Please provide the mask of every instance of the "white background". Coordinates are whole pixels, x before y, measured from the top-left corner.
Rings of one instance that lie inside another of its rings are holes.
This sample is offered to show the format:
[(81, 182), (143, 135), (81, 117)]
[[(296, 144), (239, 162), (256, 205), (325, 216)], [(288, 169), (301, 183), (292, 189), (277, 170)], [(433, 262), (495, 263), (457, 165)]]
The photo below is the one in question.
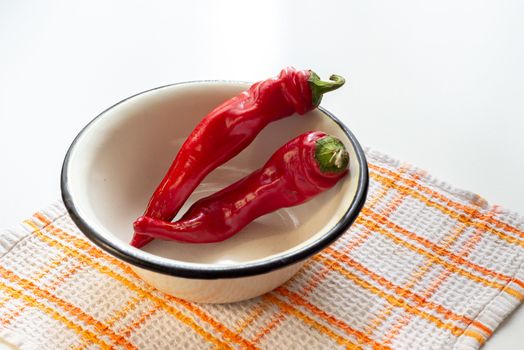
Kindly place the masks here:
[[(0, 227), (11, 226), (58, 198), (61, 162), (72, 139), (85, 124), (110, 105), (136, 92), (173, 82), (202, 79), (260, 80), (275, 75), (282, 67), (311, 68), (323, 77), (335, 72), (348, 78), (346, 87), (325, 97), (323, 105), (346, 123), (363, 144), (420, 167), (455, 186), (479, 193), (490, 202), (524, 213), (524, 187), (521, 183), (524, 165), (524, 1), (442, 0), (431, 2), (402, 0), (364, 1), (173, 1), (164, 3), (140, 1), (39, 2), (4, 0), (0, 2)], [(517, 349), (524, 341), (524, 315), (518, 314), (487, 344), (486, 349)]]

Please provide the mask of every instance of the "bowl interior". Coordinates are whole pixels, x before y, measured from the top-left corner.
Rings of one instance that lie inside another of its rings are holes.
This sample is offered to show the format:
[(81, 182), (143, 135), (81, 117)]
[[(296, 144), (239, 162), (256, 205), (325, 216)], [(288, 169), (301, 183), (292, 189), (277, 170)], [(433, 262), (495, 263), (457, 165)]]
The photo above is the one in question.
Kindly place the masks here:
[[(85, 128), (70, 151), (67, 173), (70, 195), (77, 212), (100, 236), (125, 250), (131, 251), (136, 249), (128, 245), (133, 233), (132, 222), (142, 214), (152, 193), (164, 175), (185, 139), (201, 119), (217, 105), (247, 88), (247, 84), (219, 82), (196, 82), (168, 86), (143, 93), (128, 99), (110, 108)], [(358, 179), (361, 173), (352, 143), (337, 123), (320, 110), (316, 109), (302, 116), (296, 115), (272, 123), (262, 131), (252, 144), (240, 154), (210, 174), (195, 191), (179, 214), (183, 213), (195, 200), (223, 188), (263, 165), (274, 151), (293, 138), (308, 130), (320, 130), (340, 138), (346, 146), (350, 154), (350, 174), (334, 188), (299, 206), (280, 210), (258, 219), (232, 238), (220, 243), (206, 244), (188, 244), (156, 240), (145, 247), (139, 254), (145, 259), (172, 259), (185, 263), (232, 265), (236, 266), (277, 256), (297, 249), (324, 234), (340, 220), (352, 202), (357, 190)]]

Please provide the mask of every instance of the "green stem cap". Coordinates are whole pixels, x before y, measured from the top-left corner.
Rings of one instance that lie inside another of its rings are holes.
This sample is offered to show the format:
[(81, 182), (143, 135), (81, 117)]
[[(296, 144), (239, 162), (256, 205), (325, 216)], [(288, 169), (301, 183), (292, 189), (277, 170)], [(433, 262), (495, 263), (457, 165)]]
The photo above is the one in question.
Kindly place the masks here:
[(344, 145), (338, 138), (328, 135), (316, 141), (315, 154), (315, 158), (319, 165), (321, 171), (329, 173), (341, 173), (346, 169), (349, 163), (349, 155)]
[(308, 80), (312, 93), (312, 103), (313, 107), (317, 107), (320, 103), (322, 99), (323, 94), (327, 92), (335, 90), (344, 85), (345, 79), (341, 76), (332, 74), (330, 77), (330, 81), (325, 81), (321, 80), (319, 76), (314, 72), (310, 70), (310, 76)]

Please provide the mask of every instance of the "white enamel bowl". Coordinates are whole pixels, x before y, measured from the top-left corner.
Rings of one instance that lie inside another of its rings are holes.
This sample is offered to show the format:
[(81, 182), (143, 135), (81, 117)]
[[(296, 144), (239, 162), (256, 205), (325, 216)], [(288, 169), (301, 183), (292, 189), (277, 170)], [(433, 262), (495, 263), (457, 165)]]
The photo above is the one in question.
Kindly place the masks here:
[(61, 183), (63, 200), (73, 220), (88, 238), (108, 253), (128, 263), (139, 276), (155, 287), (169, 294), (191, 301), (209, 303), (224, 303), (248, 299), (270, 291), (291, 278), (300, 268), (306, 259), (327, 246), (344, 233), (356, 218), (365, 200), (368, 183), (367, 166), (363, 151), (355, 138), (346, 127), (326, 110), (317, 109), (302, 116), (295, 115), (272, 123), (261, 132), (252, 144), (236, 157), (210, 174), (195, 191), (187, 204), (191, 204), (195, 199), (215, 192), (263, 165), (272, 153), (288, 141), (306, 131), (319, 130), (340, 138), (350, 153), (350, 174), (333, 188), (301, 206), (281, 210), (258, 219), (235, 236), (221, 243), (207, 244), (186, 244), (156, 240), (140, 250), (129, 245), (133, 233), (132, 222), (142, 214), (151, 195), (169, 167), (181, 144), (201, 119), (217, 105), (249, 87), (243, 83), (201, 81), (176, 84), (153, 89), (128, 98), (107, 109), (84, 128), (73, 142), (64, 160)]

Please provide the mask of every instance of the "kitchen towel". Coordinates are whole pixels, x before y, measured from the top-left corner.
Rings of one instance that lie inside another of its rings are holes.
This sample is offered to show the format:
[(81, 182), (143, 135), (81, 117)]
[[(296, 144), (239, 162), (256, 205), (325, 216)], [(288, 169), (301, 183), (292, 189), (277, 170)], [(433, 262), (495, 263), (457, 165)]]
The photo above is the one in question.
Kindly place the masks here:
[(166, 295), (147, 285), (134, 274), (128, 266), (91, 244), (72, 223), (61, 202), (33, 215), (19, 227), (0, 232), (0, 337), (22, 349), (329, 349), (476, 349), (487, 340), (504, 318), (521, 303), (524, 295), (524, 220), (516, 214), (489, 204), (478, 195), (453, 188), (421, 171), (373, 151), (368, 151), (370, 186), (366, 205), (350, 230), (331, 246), (308, 260), (305, 266), (292, 280), (270, 293), (248, 301), (222, 305), (195, 304)]

